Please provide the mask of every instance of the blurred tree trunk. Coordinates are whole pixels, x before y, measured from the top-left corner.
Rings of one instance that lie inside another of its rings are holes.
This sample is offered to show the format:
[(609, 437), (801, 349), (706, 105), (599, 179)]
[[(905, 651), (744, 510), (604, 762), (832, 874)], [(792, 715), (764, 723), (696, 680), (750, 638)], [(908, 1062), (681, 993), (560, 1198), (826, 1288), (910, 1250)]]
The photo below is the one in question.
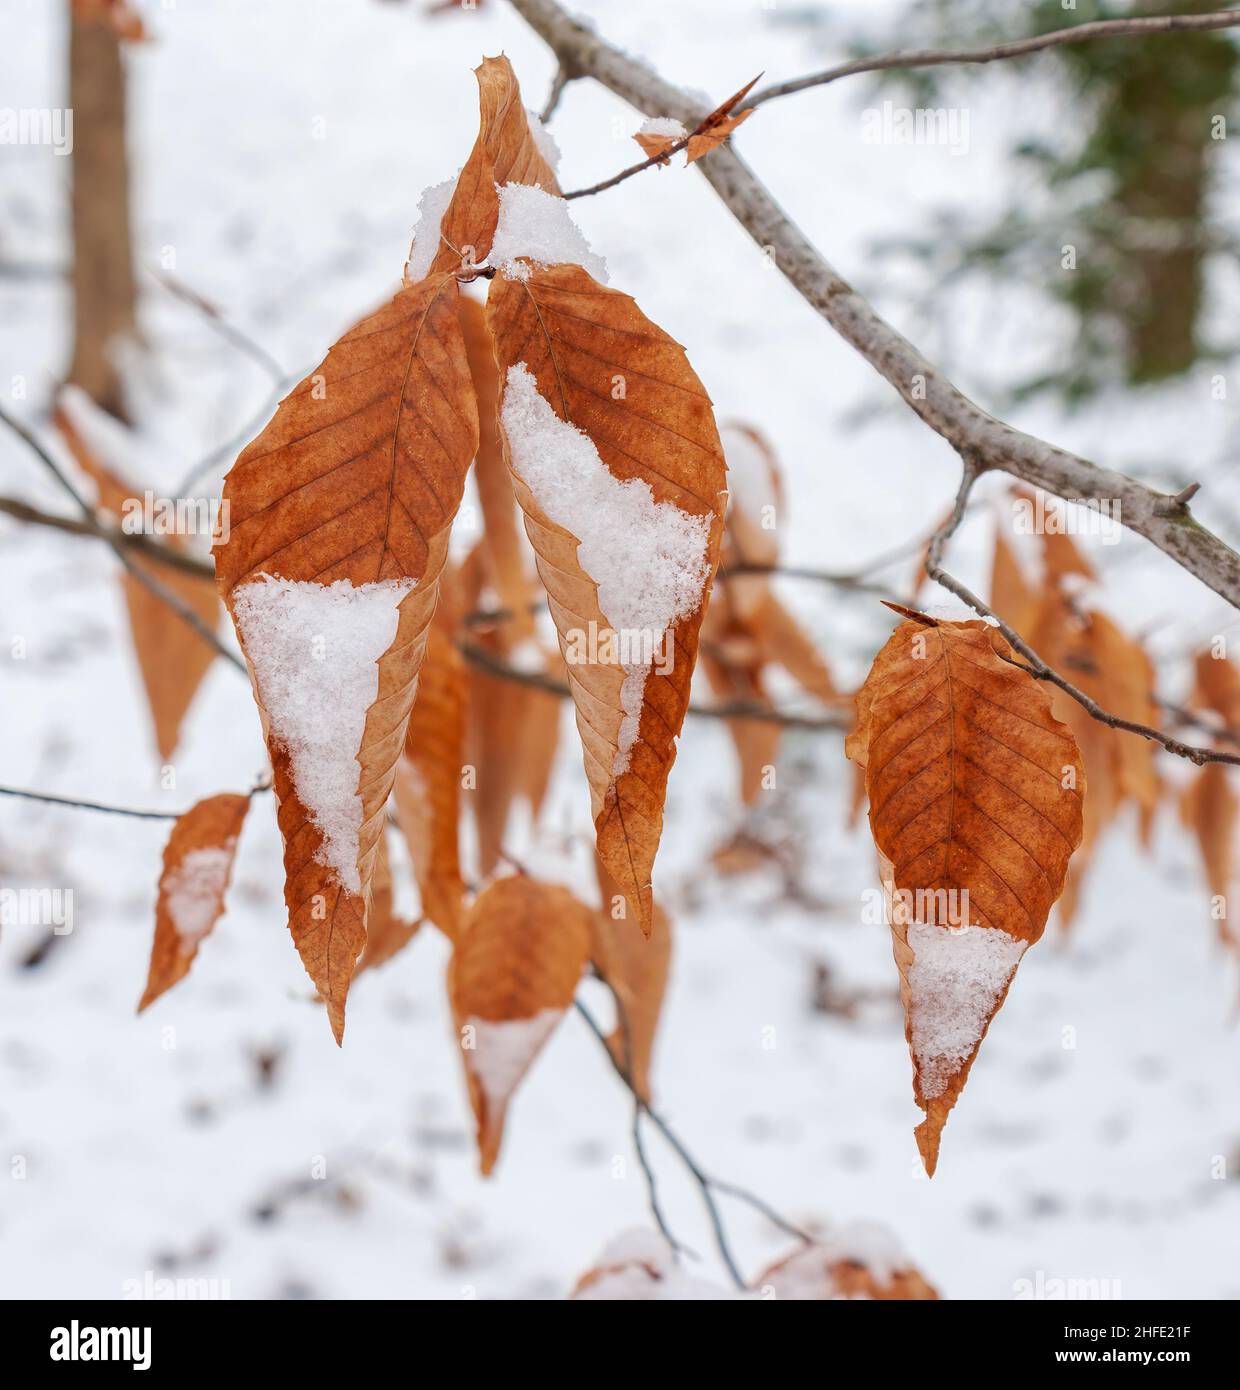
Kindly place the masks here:
[(69, 94), (73, 117), (72, 189), (74, 344), (67, 380), (84, 390), (98, 405), (124, 420), (126, 415), (122, 386), (114, 349), (135, 330), (135, 291), (130, 221), (125, 78), (119, 38), (111, 26), (94, 18), (80, 18), (70, 4)]

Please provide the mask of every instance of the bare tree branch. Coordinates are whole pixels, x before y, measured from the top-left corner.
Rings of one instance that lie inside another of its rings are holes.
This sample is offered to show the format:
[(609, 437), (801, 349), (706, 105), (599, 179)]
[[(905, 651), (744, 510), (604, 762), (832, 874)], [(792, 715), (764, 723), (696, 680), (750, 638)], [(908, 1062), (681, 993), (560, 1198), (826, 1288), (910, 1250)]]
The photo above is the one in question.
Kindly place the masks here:
[[(763, 184), (729, 145), (720, 146), (696, 165), (739, 222), (810, 305), (896, 389), (910, 409), (959, 453), (972, 448), (992, 466), (1067, 500), (1104, 501), (1116, 507), (1122, 523), (1151, 542), (1223, 598), (1240, 608), (1240, 555), (1194, 519), (1184, 503), (1120, 473), (1106, 469), (1004, 423), (974, 403), (850, 287), (787, 216)], [(511, 0), (514, 7), (548, 43), (560, 61), (592, 77), (644, 113), (671, 116), (692, 127), (705, 114), (694, 99), (566, 13), (555, 0)]]
[(0, 512), (22, 523), (43, 526), (72, 535), (103, 541), (110, 545), (123, 545), (160, 564), (193, 576), (213, 580), (215, 571), (212, 565), (185, 552), (173, 550), (143, 533), (127, 533), (108, 526), (96, 517), (96, 524), (43, 511), (19, 499), (0, 496)]
[(854, 75), (879, 71), (950, 65), (986, 64), (994, 61), (1022, 57), (1051, 48), (1099, 39), (1149, 36), (1180, 32), (1198, 32), (1240, 27), (1240, 14), (1230, 11), (1200, 14), (1127, 18), (1089, 22), (1018, 40), (987, 46), (953, 50), (915, 50), (853, 60), (819, 72), (765, 87), (748, 99), (747, 105), (753, 106)]

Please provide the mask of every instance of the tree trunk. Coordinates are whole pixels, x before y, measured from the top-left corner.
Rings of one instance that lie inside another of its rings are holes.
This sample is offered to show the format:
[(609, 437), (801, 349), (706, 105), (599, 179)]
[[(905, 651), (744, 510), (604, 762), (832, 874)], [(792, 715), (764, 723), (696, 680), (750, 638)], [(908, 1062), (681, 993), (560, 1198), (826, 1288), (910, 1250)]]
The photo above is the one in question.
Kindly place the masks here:
[(74, 132), (72, 189), (74, 344), (67, 380), (84, 390), (97, 404), (123, 420), (127, 418), (116, 352), (119, 342), (134, 333), (136, 292), (132, 256), (125, 115), (126, 107), (125, 77), (118, 38), (108, 25), (70, 14), (69, 90)]

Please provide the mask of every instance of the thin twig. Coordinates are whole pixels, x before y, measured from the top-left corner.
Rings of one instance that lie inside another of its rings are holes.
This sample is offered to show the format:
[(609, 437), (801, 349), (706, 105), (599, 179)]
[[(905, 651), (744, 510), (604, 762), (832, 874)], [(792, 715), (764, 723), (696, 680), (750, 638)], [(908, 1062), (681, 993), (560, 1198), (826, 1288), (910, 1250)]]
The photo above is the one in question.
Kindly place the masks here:
[(128, 533), (108, 526), (100, 520), (96, 524), (43, 511), (19, 499), (0, 496), (0, 512), (20, 522), (54, 529), (67, 534), (126, 546), (154, 562), (196, 577), (213, 580), (215, 572), (212, 565), (185, 552), (172, 549), (142, 533)]
[(1216, 30), (1240, 26), (1240, 15), (1233, 11), (1190, 15), (1179, 15), (1093, 21), (1018, 40), (982, 47), (952, 50), (915, 50), (853, 60), (807, 76), (767, 86), (748, 99), (748, 104), (755, 107), (769, 101), (851, 76), (870, 72), (949, 65), (985, 64), (994, 61), (1022, 57), (1054, 47), (1079, 43), (1097, 39), (1149, 36), (1176, 32)]
[[(709, 706), (689, 705), (687, 714), (694, 717), (726, 720), (741, 718), (778, 725), (787, 728), (814, 731), (845, 731), (850, 723), (842, 716), (805, 716), (782, 712), (765, 705), (749, 701), (732, 701)], [(467, 640), (461, 640), (456, 645), (468, 663), (492, 676), (543, 691), (561, 698), (571, 698), (572, 692), (567, 684), (539, 671), (523, 671), (508, 665), (503, 659)]]
[(1110, 728), (1134, 734), (1159, 744), (1166, 750), (1199, 766), (1209, 762), (1217, 762), (1240, 766), (1240, 755), (1184, 743), (1153, 727), (1123, 718), (1105, 709), (1043, 660), (1016, 630), (962, 583), (944, 569), (941, 561), (945, 546), (960, 524), (972, 485), (985, 467), (967, 452), (962, 454), (963, 472), (953, 511), (931, 540), (925, 567), (927, 576), (949, 591), (983, 617), (993, 620), (1011, 647), (1025, 658), (1027, 671), (1035, 678), (1054, 685), (1079, 704), (1096, 720)]
[[(23, 789), (0, 786), (0, 795), (5, 796), (132, 818), (169, 821), (178, 819), (187, 812), (182, 811), (176, 812), (154, 811), (128, 808), (87, 800), (71, 798)], [(270, 779), (265, 777), (258, 779), (247, 794), (250, 798), (271, 788)]]
[(221, 642), (218, 636), (194, 611), (152, 574), (134, 563), (126, 548), (99, 519), (90, 505), (44, 447), (29, 429), (0, 407), (0, 421), (27, 444), (77, 505), (90, 529), (107, 542), (125, 569), (157, 598), (169, 607), (223, 658), (244, 673), (246, 669), (243, 662)]
[(312, 371), (312, 367), (296, 373), (286, 374), (274, 387), (259, 409), (231, 436), (196, 462), (181, 480), (177, 488), (178, 495), (185, 496), (190, 494), (202, 478), (225, 460), (233, 456), (254, 438), (259, 430), (269, 419), (289, 388), (304, 379)]
[(546, 100), (542, 109), (539, 114), (539, 120), (544, 125), (550, 122), (558, 107), (563, 94), (569, 82), (574, 78), (561, 64), (557, 69)]
[(196, 310), (212, 330), (258, 365), (278, 384), (288, 376), (285, 368), (272, 357), (263, 346), (224, 316), (216, 306), (178, 278), (163, 270), (147, 267), (152, 277), (173, 295)]
[[(1234, 606), (1240, 607), (1240, 555), (1181, 506), (1168, 513), (1169, 495), (1017, 429), (982, 409), (877, 313), (871, 304), (851, 287), (784, 212), (770, 192), (730, 145), (724, 144), (695, 165), (767, 258), (823, 319), (882, 375), (923, 423), (957, 449), (976, 448), (996, 467), (1023, 481), (1071, 501), (1105, 501), (1119, 504), (1123, 525), (1150, 542)], [(552, 49), (559, 61), (596, 80), (644, 113), (672, 116), (687, 126), (702, 120), (702, 102), (605, 40), (594, 28), (572, 17), (556, 0), (510, 0), (513, 6)], [(1204, 16), (1185, 16), (1188, 28)], [(1228, 21), (1240, 23), (1240, 17), (1229, 11)]]

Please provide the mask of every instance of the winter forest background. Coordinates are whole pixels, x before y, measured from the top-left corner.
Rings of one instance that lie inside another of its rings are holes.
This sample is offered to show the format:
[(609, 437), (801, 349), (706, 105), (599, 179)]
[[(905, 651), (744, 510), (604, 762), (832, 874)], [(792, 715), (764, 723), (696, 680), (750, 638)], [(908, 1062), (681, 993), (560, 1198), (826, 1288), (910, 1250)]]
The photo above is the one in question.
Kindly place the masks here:
[[(1123, 1298), (1240, 1296), (1238, 960), (1221, 938), (1196, 836), (1178, 808), (1198, 769), (1161, 755), (1158, 808), (1120, 807), (1092, 850), (1070, 928), (1055, 914), (992, 1029), (927, 1182), (913, 1144), (910, 1070), (888, 932), (870, 909), (879, 874), (842, 745), (840, 710), (776, 671), (766, 695), (811, 726), (783, 730), (774, 784), (743, 805), (734, 746), (721, 720), (689, 718), (671, 777), (654, 891), (673, 922), (673, 959), (651, 1073), (656, 1108), (708, 1174), (757, 1195), (797, 1228), (881, 1250), (881, 1225), (944, 1298), (1008, 1299), (1053, 1280), (1092, 1281)], [(482, 1180), (443, 981), (449, 946), (431, 927), (353, 987), (347, 1043), (337, 1050), (287, 936), (272, 798), (254, 800), (223, 917), (186, 980), (137, 1018), (167, 824), (0, 796), (0, 886), (73, 890), (73, 931), (7, 918), (0, 933), (0, 1295), (113, 1298), (145, 1278), (208, 1280), (235, 1298), (562, 1298), (616, 1236), (654, 1226), (632, 1139), (632, 1100), (582, 1018), (569, 1011), (515, 1096), (496, 1173)], [(1227, 33), (1085, 45), (1006, 64), (854, 78), (759, 108), (734, 143), (832, 263), (969, 394), (1019, 427), (1170, 491), (1200, 482), (1194, 514), (1230, 542), (1240, 537), (1236, 140), (1237, 40)], [(549, 49), (504, 2), (439, 14), (412, 0), (136, 0), (149, 38), (123, 44), (138, 337), (117, 362), (129, 428), (92, 415), (93, 436), (149, 486), (169, 494), (197, 463), (208, 492), (292, 384), (397, 284), (422, 192), (465, 162), (477, 127), (476, 65), (504, 52), (537, 111), (556, 71)], [(676, 158), (571, 209), (613, 278), (685, 348), (723, 420), (745, 421), (769, 440), (783, 473), (780, 564), (866, 580), (911, 599), (926, 535), (952, 504), (959, 461), (789, 287), (694, 170)], [(122, 806), (177, 812), (209, 793), (249, 789), (267, 762), (254, 700), (220, 659), (208, 671), (169, 759), (157, 750), (115, 558), (105, 545), (20, 518), (0, 514), (0, 785)], [(863, 51), (983, 42), (1115, 14), (1213, 7), (830, 0), (573, 0), (607, 38), (713, 103), (764, 70), (766, 82), (809, 72)], [(87, 266), (73, 271), (69, 159), (41, 145), (0, 144), (0, 401), (71, 468), (50, 414), (73, 353), (73, 300), (100, 291)], [(1135, 534), (1080, 538), (1095, 575), (1079, 589), (1151, 655), (1165, 720), (1194, 705), (1194, 659), (1218, 637), (1240, 639), (1235, 611)], [(551, 782), (537, 818), (517, 804), (502, 838), (513, 862), (597, 900), (578, 737), (565, 706)], [(775, 589), (815, 642), (839, 692), (855, 691), (892, 624), (872, 591), (784, 575)], [(7, 0), (0, 15), (0, 108), (64, 108), (69, 80), (67, 3)], [(550, 122), (565, 188), (585, 187), (636, 161), (639, 116), (593, 81), (570, 82)], [(667, 1222), (690, 1251), (686, 1275), (726, 1288), (698, 1185), (651, 1125), (644, 1136)], [(981, 481), (951, 551), (953, 573), (988, 594), (996, 528), (1011, 520), (1010, 478)], [(719, 1193), (730, 1244), (747, 1279), (797, 1246), (752, 1203)], [(0, 431), (0, 495), (65, 516), (66, 498), (30, 449)], [(949, 106), (964, 118), (947, 144), (901, 143), (883, 110)], [(479, 536), (472, 484), (452, 546), (461, 558)], [(939, 616), (969, 616), (949, 594), (925, 584), (918, 606)], [(418, 915), (406, 864), (394, 864), (396, 903)], [(606, 1022), (607, 991), (586, 980), (580, 996)], [(1229, 138), (1201, 138), (1220, 114)], [(464, 818), (467, 871), (477, 832)]]

